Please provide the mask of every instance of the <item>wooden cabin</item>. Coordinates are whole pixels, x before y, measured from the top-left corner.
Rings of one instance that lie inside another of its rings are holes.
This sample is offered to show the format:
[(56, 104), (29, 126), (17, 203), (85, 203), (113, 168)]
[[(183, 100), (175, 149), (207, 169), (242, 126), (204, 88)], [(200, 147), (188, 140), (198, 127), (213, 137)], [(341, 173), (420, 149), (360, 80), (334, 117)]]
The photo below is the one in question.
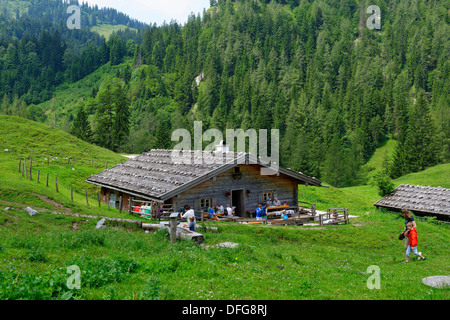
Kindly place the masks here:
[(422, 216), (435, 216), (441, 220), (450, 220), (450, 189), (441, 187), (436, 187), (402, 184), (374, 204), (377, 208), (381, 207), (386, 208), (392, 211), (401, 211), (402, 207)]
[(188, 163), (178, 163), (174, 160), (172, 150), (155, 149), (90, 177), (86, 181), (101, 187), (101, 199), (105, 204), (109, 201), (112, 206), (119, 207), (119, 198), (122, 198), (122, 208), (127, 211), (131, 198), (142, 200), (155, 201), (166, 206), (170, 205), (174, 211), (179, 211), (185, 204), (189, 204), (196, 212), (206, 211), (211, 204), (221, 203), (225, 208), (227, 204), (235, 207), (235, 215), (245, 217), (257, 207), (259, 202), (264, 202), (269, 196), (272, 200), (277, 197), (281, 202), (293, 207), (298, 207), (298, 185), (321, 186), (321, 180), (279, 166), (277, 173), (272, 175), (261, 175), (261, 168), (266, 167), (258, 158), (246, 153), (242, 153), (215, 151), (213, 159), (211, 152), (203, 151), (184, 151), (183, 160), (189, 159)]

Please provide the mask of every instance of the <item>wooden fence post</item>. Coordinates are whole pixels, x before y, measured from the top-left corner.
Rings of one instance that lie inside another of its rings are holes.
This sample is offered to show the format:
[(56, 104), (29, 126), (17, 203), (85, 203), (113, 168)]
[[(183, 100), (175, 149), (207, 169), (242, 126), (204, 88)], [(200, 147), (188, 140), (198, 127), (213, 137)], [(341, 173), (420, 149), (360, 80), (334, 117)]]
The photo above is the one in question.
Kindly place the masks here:
[(37, 183), (39, 183), (40, 174), (40, 170), (37, 170)]
[(23, 161), (22, 166), (22, 176), (24, 177), (25, 164)]
[(171, 244), (174, 244), (176, 242), (177, 224), (177, 219), (178, 213), (172, 213), (170, 216), (170, 226), (169, 224), (170, 230), (170, 238)]
[(70, 190), (71, 196), (71, 200), (73, 203), (73, 188), (71, 185)]
[(99, 192), (97, 193), (98, 199), (98, 204), (100, 208), (101, 206), (101, 202), (100, 193)]
[(56, 192), (60, 192), (58, 190), (58, 186), (57, 177), (55, 177), (55, 180)]
[(49, 173), (47, 173), (46, 180), (46, 187), (48, 187), (49, 177)]
[(129, 200), (129, 213), (131, 216), (132, 212), (132, 207), (134, 198), (132, 197), (130, 197)]
[(89, 206), (88, 197), (87, 190), (85, 190), (86, 203), (88, 207)]
[(108, 162), (106, 162), (105, 169), (106, 171), (108, 164)]

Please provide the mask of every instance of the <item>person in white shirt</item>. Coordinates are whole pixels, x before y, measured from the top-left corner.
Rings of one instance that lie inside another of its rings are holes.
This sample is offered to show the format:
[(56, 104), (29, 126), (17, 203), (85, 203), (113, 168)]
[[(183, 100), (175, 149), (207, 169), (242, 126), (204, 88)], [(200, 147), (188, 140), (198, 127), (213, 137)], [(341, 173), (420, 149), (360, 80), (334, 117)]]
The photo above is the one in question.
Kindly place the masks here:
[(226, 211), (227, 209), (228, 216), (232, 216), (233, 209), (231, 208), (229, 204), (227, 204)]
[(224, 213), (224, 208), (219, 202), (217, 205), (217, 209), (219, 213)]
[(194, 223), (195, 221), (195, 214), (193, 209), (190, 209), (189, 203), (188, 205), (187, 203), (184, 207), (185, 211), (185, 213), (181, 215), (182, 218), (186, 218), (189, 224), (189, 217), (193, 216), (194, 218)]
[(280, 206), (281, 205), (281, 201), (276, 198), (275, 197), (273, 204), (275, 206)]

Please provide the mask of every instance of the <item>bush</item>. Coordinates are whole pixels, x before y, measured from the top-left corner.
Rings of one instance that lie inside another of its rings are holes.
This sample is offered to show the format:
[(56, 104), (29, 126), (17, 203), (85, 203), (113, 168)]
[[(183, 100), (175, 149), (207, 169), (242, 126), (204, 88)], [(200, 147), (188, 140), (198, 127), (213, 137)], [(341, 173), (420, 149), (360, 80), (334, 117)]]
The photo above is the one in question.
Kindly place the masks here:
[(383, 197), (391, 193), (395, 188), (394, 184), (392, 180), (388, 175), (381, 172), (374, 177), (374, 178), (377, 188), (378, 186), (378, 191), (379, 195)]

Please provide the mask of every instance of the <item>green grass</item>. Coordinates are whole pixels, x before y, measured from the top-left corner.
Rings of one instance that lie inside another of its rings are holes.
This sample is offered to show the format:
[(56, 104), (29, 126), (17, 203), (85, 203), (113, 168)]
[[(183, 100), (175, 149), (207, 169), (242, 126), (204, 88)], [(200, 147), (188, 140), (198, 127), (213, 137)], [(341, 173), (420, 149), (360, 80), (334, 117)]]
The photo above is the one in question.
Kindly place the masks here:
[[(76, 192), (74, 202), (70, 200), (70, 184), (82, 190), (86, 187), (84, 180), (89, 175), (103, 170), (105, 162), (117, 163), (127, 159), (109, 151), (84, 143), (57, 129), (15, 117), (0, 115), (0, 299), (131, 299), (245, 299), (249, 300), (306, 299), (383, 300), (387, 299), (450, 300), (450, 289), (435, 289), (423, 285), (421, 279), (428, 276), (447, 274), (450, 263), (449, 226), (429, 218), (417, 218), (420, 251), (427, 257), (427, 261), (412, 260), (409, 264), (402, 264), (404, 257), (403, 243), (396, 238), (405, 225), (399, 214), (373, 208), (373, 203), (379, 199), (376, 187), (364, 186), (339, 189), (335, 188), (299, 187), (300, 200), (316, 203), (318, 208), (324, 210), (329, 207), (347, 207), (354, 216), (348, 225), (313, 227), (246, 225), (222, 222), (205, 224), (219, 227), (219, 232), (202, 231), (207, 246), (227, 241), (239, 243), (237, 248), (206, 248), (184, 239), (171, 246), (167, 231), (163, 230), (148, 234), (134, 225), (109, 222), (105, 230), (94, 230), (98, 219), (69, 216), (54, 213), (68, 212), (91, 215), (129, 218), (128, 214), (95, 205), (86, 206), (83, 192)], [(39, 184), (24, 177), (18, 172), (18, 160), (33, 157), (33, 168), (50, 173), (51, 181), (58, 175), (60, 192), (55, 191), (54, 184), (46, 188), (43, 176)], [(440, 165), (422, 172), (400, 178), (395, 182), (412, 183), (427, 181), (444, 186), (450, 170), (450, 165)], [(81, 289), (69, 289), (67, 267), (77, 265), (81, 272)], [(372, 265), (379, 266), (381, 273), (381, 288), (370, 290), (367, 285), (370, 275), (367, 270)], [(41, 214), (31, 217), (22, 209), (27, 206), (36, 207)], [(53, 159), (48, 167), (44, 158), (52, 155)], [(94, 168), (90, 168), (90, 159), (94, 159)], [(70, 166), (65, 158), (72, 158)]]
[[(112, 34), (114, 32), (116, 32), (121, 30), (125, 30), (130, 27), (128, 27), (124, 25), (114, 25), (106, 24), (102, 24), (97, 26), (91, 27), (91, 31), (95, 32), (105, 37), (105, 38), (107, 41)], [(136, 29), (130, 28), (131, 30), (135, 30)]]
[[(107, 163), (109, 168), (128, 159), (127, 158), (105, 149), (90, 144), (80, 140), (58, 129), (15, 116), (0, 115), (0, 169), (2, 173), (0, 179), (0, 201), (17, 202), (29, 205), (36, 204), (40, 207), (52, 208), (50, 204), (42, 203), (41, 199), (33, 194), (43, 195), (75, 211), (86, 206), (85, 191), (87, 190), (90, 197), (89, 202), (92, 204), (96, 203), (96, 196), (99, 188), (85, 182), (86, 178), (93, 174), (103, 171)], [(30, 158), (32, 158), (32, 182), (19, 172), (19, 160), (27, 162), (28, 170), (30, 165)], [(90, 210), (97, 214), (103, 212), (92, 205)], [(74, 192), (74, 201), (70, 201), (70, 186)], [(37, 170), (40, 171), (40, 180), (37, 184)], [(49, 173), (49, 186), (46, 188), (46, 178)], [(58, 192), (56, 192), (55, 179), (58, 179)], [(91, 169), (91, 160), (93, 165)]]
[(375, 175), (382, 169), (384, 159), (386, 155), (392, 160), (394, 154), (395, 146), (397, 145), (397, 141), (393, 139), (389, 139), (384, 141), (380, 147), (375, 150), (374, 154), (370, 158), (366, 164), (361, 167), (361, 171), (367, 174), (367, 181), (370, 182)]

